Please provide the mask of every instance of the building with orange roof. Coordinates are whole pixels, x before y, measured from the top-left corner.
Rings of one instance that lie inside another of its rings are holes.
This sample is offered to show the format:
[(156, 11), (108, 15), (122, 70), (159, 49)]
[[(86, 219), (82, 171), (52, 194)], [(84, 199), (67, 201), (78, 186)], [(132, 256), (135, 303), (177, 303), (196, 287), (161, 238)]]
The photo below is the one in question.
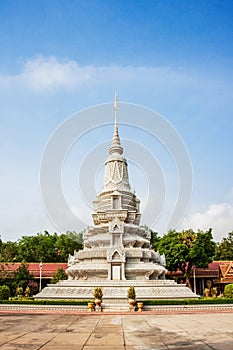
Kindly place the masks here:
[[(199, 268), (193, 268), (191, 272), (191, 283), (194, 291), (196, 289), (197, 294), (202, 295), (207, 284), (207, 281), (212, 281), (213, 286), (217, 287), (218, 293), (219, 294), (223, 293), (224, 288), (226, 284), (233, 283), (233, 261), (214, 261), (209, 264), (207, 269)], [(46, 286), (50, 281), (59, 268), (66, 270), (67, 268), (67, 263), (42, 263), (41, 276), (42, 282), (42, 286)], [(7, 272), (9, 277), (19, 268), (21, 264), (20, 262), (15, 263), (9, 262), (11, 263), (1, 263), (0, 272), (0, 279), (3, 275), (3, 270), (5, 274)], [(40, 263), (36, 262), (37, 263), (27, 263), (28, 270), (38, 283), (40, 278)], [(171, 278), (176, 279), (178, 283), (182, 283), (186, 281), (181, 271), (176, 271), (178, 272), (168, 273), (166, 278)]]

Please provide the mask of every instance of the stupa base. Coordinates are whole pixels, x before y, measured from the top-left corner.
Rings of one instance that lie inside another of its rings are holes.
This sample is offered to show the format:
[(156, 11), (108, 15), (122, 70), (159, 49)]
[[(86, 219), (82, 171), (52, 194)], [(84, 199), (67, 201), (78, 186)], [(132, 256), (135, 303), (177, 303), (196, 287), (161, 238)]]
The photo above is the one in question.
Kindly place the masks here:
[(181, 299), (198, 298), (198, 296), (194, 293), (184, 284), (178, 284), (172, 280), (161, 280), (157, 280), (139, 281), (135, 280), (115, 281), (100, 281), (102, 282), (94, 281), (90, 282), (86, 281), (83, 282), (79, 281), (62, 281), (55, 284), (49, 284), (39, 293), (35, 297), (35, 299), (52, 300), (58, 299), (63, 300), (93, 300), (93, 292), (95, 287), (100, 286), (103, 288), (103, 303), (108, 304), (113, 303), (118, 304), (127, 302), (127, 293), (130, 286), (134, 286), (135, 288), (137, 300), (171, 299)]

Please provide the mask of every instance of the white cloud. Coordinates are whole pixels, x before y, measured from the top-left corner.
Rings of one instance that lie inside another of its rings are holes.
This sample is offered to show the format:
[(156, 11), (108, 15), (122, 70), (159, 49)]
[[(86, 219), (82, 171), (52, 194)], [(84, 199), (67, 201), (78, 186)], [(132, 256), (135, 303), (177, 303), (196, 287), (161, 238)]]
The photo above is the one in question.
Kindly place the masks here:
[(40, 56), (34, 59), (28, 59), (25, 63), (22, 70), (19, 74), (13, 75), (4, 76), (0, 76), (0, 81), (1, 85), (7, 86), (11, 86), (13, 84), (23, 85), (24, 86), (34, 90), (49, 90), (57, 88), (71, 88), (89, 81), (93, 74), (95, 70), (94, 66), (85, 66), (81, 67), (78, 63), (73, 60), (60, 61), (55, 57), (52, 56), (48, 57)]
[(53, 56), (47, 57), (42, 56), (26, 60), (21, 72), (15, 75), (0, 76), (0, 85), (9, 86), (17, 84), (22, 85), (33, 90), (53, 90), (59, 88), (72, 89), (76, 88), (101, 84), (105, 84), (121, 82), (123, 84), (130, 82), (136, 85), (146, 84), (148, 87), (151, 85), (160, 89), (173, 89), (177, 87), (189, 85), (189, 87), (197, 88), (202, 86), (212, 86), (213, 84), (207, 80), (200, 82), (200, 76), (191, 73), (181, 69), (168, 67), (142, 67), (109, 65), (111, 66), (79, 65), (75, 60), (60, 60)]
[(233, 230), (233, 206), (227, 203), (221, 203), (217, 204), (213, 204), (208, 207), (206, 211), (202, 212), (197, 212), (193, 214), (188, 217), (186, 217), (182, 223), (182, 227), (183, 229), (191, 227), (195, 230), (201, 229), (202, 230), (207, 230), (212, 227), (213, 231), (213, 234), (215, 241), (220, 241), (224, 237), (226, 237), (229, 232)]
[(77, 62), (71, 60), (64, 62), (60, 62), (54, 57), (41, 57), (43, 56), (33, 59), (28, 60), (26, 63), (23, 71), (18, 77), (25, 85), (35, 90), (48, 89), (59, 88), (57, 87), (71, 88), (77, 85), (83, 84), (85, 82), (89, 81), (92, 75), (94, 68), (90, 66), (80, 67)]

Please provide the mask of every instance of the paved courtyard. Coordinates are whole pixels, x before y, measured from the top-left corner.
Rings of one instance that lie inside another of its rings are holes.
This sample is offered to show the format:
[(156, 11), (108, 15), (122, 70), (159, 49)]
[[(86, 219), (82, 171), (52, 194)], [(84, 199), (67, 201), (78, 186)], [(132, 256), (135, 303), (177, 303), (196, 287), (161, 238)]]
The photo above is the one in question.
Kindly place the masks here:
[(228, 350), (233, 350), (233, 313), (179, 314), (162, 315), (142, 314), (134, 314), (125, 315), (105, 315), (101, 314), (89, 315), (33, 315), (17, 314), (13, 315), (5, 314), (0, 315), (0, 350), (36, 349), (49, 350), (140, 350), (190, 349), (201, 350), (205, 349)]

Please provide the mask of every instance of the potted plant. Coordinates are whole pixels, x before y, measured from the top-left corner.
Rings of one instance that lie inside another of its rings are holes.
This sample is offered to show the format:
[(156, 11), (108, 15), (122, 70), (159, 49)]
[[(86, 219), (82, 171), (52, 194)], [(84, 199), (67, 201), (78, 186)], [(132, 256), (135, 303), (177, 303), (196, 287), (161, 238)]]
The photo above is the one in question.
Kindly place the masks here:
[(128, 288), (128, 294), (127, 292), (128, 298), (129, 307), (130, 311), (133, 309), (136, 302), (136, 294), (134, 286), (130, 286), (129, 290)]
[(102, 302), (103, 293), (102, 288), (103, 287), (95, 287), (94, 290), (93, 295), (95, 299), (95, 302), (96, 306), (100, 306)]

